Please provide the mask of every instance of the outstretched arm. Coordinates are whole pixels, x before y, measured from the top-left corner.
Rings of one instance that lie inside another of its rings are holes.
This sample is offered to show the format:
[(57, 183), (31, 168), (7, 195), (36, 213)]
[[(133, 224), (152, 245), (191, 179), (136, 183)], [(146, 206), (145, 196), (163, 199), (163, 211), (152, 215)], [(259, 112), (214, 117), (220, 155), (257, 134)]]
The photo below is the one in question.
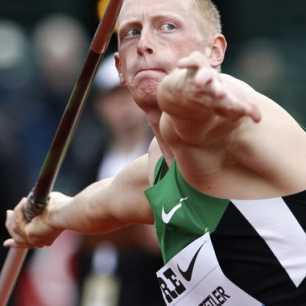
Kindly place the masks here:
[[(210, 68), (204, 54), (194, 53), (189, 57), (180, 61), (179, 67), (163, 80), (159, 87), (158, 98), (163, 114), (160, 125), (162, 135), (169, 143), (184, 177), (195, 187), (201, 191), (220, 197), (245, 198), (267, 197), (297, 192), (306, 189), (306, 159), (302, 152), (306, 152), (306, 136), (303, 130), (290, 115), (274, 102), (256, 91), (245, 83), (233, 77), (220, 73), (214, 69)], [(245, 189), (245, 185), (253, 187)]]
[(28, 200), (24, 199), (16, 206), (15, 211), (8, 211), (7, 222), (6, 224), (12, 238), (5, 242), (5, 246), (29, 247), (50, 245), (64, 229), (73, 230), (85, 234), (101, 233), (114, 230), (129, 224), (142, 223), (153, 224), (153, 218), (147, 201), (143, 191), (149, 186), (148, 177), (148, 158), (146, 154), (129, 165), (114, 178), (103, 180), (93, 184), (88, 187), (74, 197), (69, 197), (57, 192), (51, 193), (50, 201), (47, 206), (43, 214), (34, 218), (28, 225), (23, 218), (22, 210)]

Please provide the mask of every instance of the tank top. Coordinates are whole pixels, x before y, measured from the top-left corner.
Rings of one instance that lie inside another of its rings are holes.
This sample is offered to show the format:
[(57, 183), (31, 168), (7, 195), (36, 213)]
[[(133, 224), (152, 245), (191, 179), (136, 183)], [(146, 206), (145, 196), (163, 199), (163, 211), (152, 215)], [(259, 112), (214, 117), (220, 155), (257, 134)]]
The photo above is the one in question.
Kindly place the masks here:
[(283, 197), (257, 200), (245, 200), (221, 199), (209, 196), (196, 190), (182, 177), (175, 160), (169, 168), (163, 158), (156, 164), (154, 185), (144, 192), (154, 213), (156, 230), (165, 266), (157, 274), (164, 298), (167, 305), (188, 306), (222, 305), (229, 306), (253, 306), (260, 305), (271, 306), (306, 305), (306, 192)]

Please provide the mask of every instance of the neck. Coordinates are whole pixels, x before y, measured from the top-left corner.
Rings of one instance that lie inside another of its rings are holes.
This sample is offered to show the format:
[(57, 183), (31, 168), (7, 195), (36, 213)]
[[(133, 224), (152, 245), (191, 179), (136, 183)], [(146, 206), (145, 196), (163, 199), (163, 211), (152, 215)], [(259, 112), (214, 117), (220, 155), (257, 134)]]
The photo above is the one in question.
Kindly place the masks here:
[(163, 139), (160, 132), (160, 127), (159, 125), (162, 112), (158, 109), (149, 109), (151, 110), (146, 110), (146, 116), (148, 123), (150, 126), (159, 145), (161, 151), (168, 165), (170, 165), (173, 159), (173, 155), (171, 151), (171, 149)]

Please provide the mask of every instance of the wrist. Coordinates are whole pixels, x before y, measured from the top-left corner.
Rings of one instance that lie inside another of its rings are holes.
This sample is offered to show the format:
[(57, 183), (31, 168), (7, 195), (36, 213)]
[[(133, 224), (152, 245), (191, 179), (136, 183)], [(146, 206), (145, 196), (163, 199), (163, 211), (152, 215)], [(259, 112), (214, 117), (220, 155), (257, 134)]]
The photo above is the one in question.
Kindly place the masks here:
[(65, 228), (66, 230), (69, 225), (69, 221), (66, 215), (65, 211), (72, 201), (74, 197), (71, 197), (59, 192), (52, 192), (50, 195), (50, 200), (48, 204), (47, 210), (48, 218), (47, 216), (48, 222), (48, 224), (55, 229), (63, 231)]

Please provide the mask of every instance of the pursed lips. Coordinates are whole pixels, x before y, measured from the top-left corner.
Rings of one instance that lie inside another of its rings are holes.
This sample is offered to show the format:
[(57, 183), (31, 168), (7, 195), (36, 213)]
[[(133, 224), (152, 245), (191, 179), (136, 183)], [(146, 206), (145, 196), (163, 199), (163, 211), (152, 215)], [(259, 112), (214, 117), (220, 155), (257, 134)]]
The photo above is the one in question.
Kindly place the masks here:
[(143, 69), (139, 69), (136, 73), (135, 75), (137, 75), (143, 72), (158, 72), (166, 74), (166, 71), (164, 69), (158, 68), (141, 68)]

